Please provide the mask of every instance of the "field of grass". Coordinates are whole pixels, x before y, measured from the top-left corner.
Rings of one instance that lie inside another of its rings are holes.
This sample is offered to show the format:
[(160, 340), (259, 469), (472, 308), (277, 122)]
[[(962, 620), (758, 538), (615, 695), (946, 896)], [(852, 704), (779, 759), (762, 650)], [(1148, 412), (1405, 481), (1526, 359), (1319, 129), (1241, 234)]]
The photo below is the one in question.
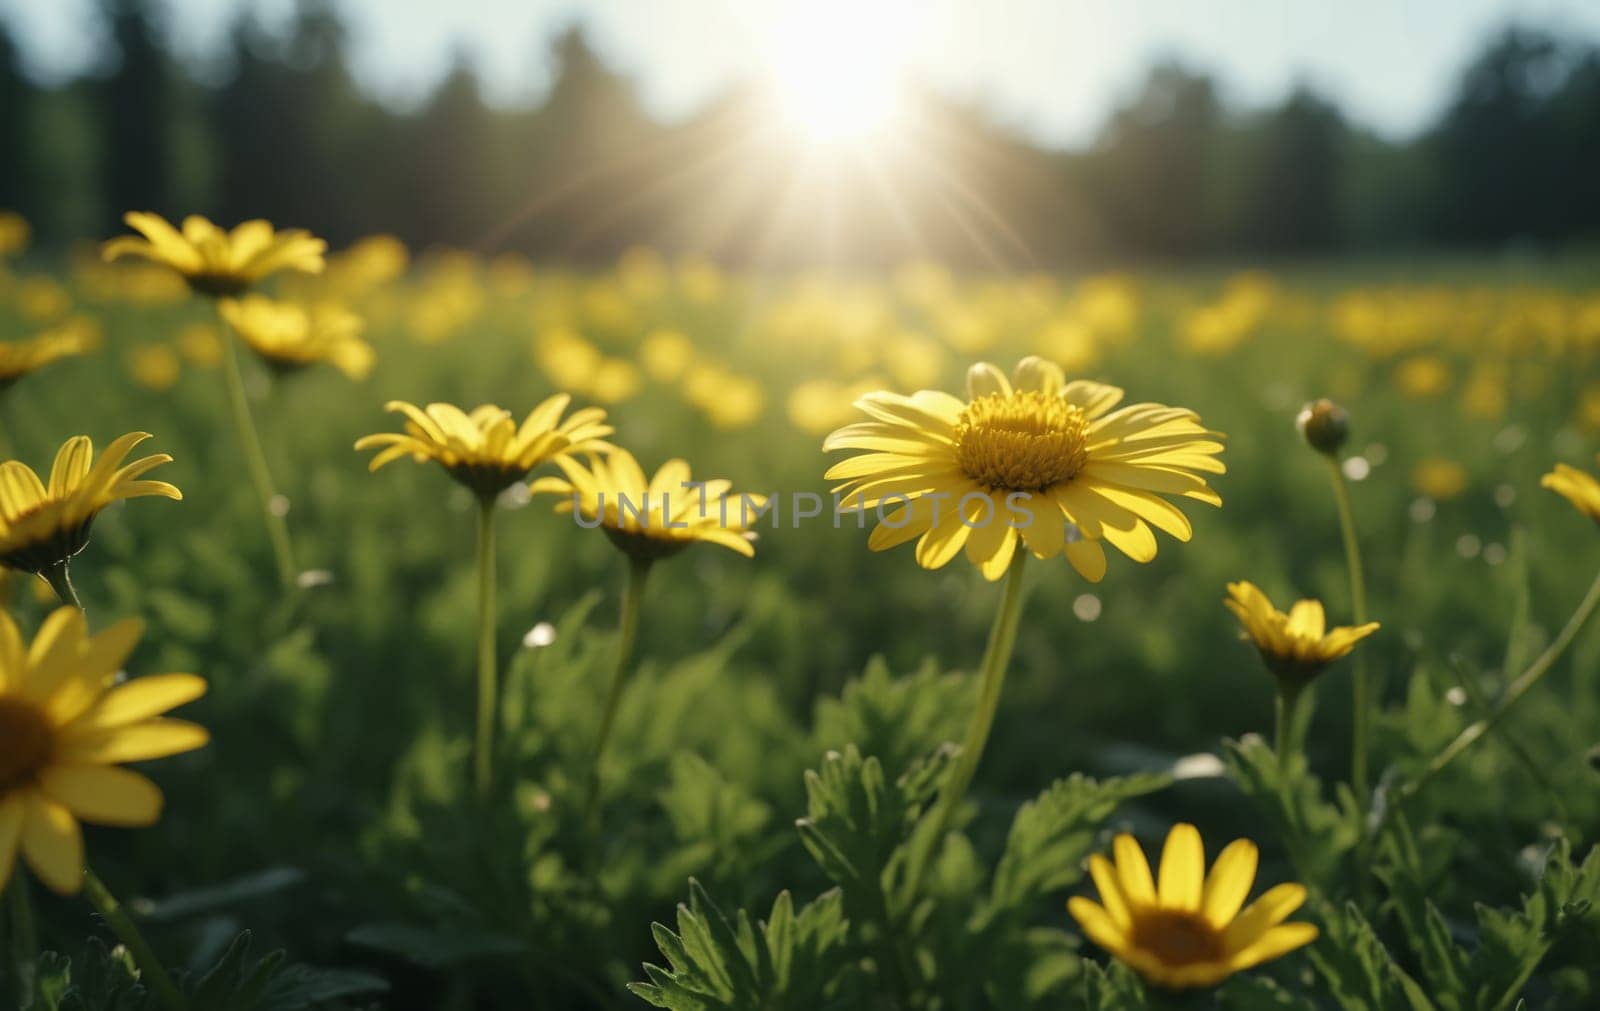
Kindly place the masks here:
[[(1246, 1008), (1589, 1008), (1599, 1003), (1600, 637), (1583, 631), (1491, 730), (1413, 792), (1429, 762), (1500, 700), (1567, 623), (1600, 567), (1600, 531), (1539, 481), (1559, 461), (1593, 472), (1600, 441), (1600, 294), (1589, 262), (1347, 263), (1282, 271), (964, 278), (924, 263), (873, 279), (744, 276), (638, 251), (610, 271), (576, 272), (454, 253), (417, 256), (375, 239), (332, 257), (325, 275), (269, 283), (281, 298), (336, 301), (363, 317), (377, 363), (359, 382), (326, 365), (283, 376), (245, 360), (245, 383), (292, 536), (302, 585), (285, 593), (229, 410), (213, 307), (155, 268), (19, 259), (0, 271), (0, 336), (72, 331), (93, 347), (0, 389), (0, 454), (44, 470), (67, 437), (145, 431), (184, 500), (140, 499), (107, 509), (71, 570), (92, 628), (129, 616), (148, 623), (128, 672), (194, 671), (211, 691), (179, 714), (210, 728), (210, 746), (145, 768), (167, 796), (156, 827), (86, 829), (87, 857), (191, 995), (192, 1011), (378, 1007), (409, 1011), (642, 1007), (640, 995), (676, 1009), (1241, 1007)], [(977, 700), (976, 671), (1002, 590), (962, 558), (929, 572), (906, 546), (875, 554), (853, 517), (793, 518), (795, 492), (829, 493), (824, 435), (860, 417), (850, 403), (866, 391), (963, 390), (972, 362), (1010, 366), (1032, 353), (1145, 400), (1186, 407), (1226, 437), (1220, 508), (1185, 502), (1194, 534), (1140, 565), (1116, 552), (1096, 585), (1060, 559), (1030, 562), (1017, 643), (992, 735), (954, 828), (914, 887), (905, 864)], [(514, 488), (500, 500), (496, 652), (503, 677), (495, 788), (486, 802), (471, 790), (477, 585), (474, 497), (437, 467), (401, 461), (369, 474), (357, 438), (400, 427), (386, 400), (502, 405), (518, 417), (556, 391), (601, 407), (648, 472), (670, 457), (784, 503), (760, 528), (753, 559), (703, 544), (654, 566), (593, 825), (581, 813), (613, 657), (626, 562), (607, 538)], [(1197, 825), (1209, 858), (1240, 836), (1260, 845), (1257, 887), (1304, 882), (1317, 941), (1224, 984), (1180, 996), (1149, 986), (1082, 935), (1065, 902), (1095, 893), (1084, 863), (1126, 829), (1153, 855), (1175, 822)], [(1282, 606), (1315, 596), (1339, 626), (1355, 617), (1328, 466), (1295, 430), (1301, 404), (1326, 395), (1351, 412), (1344, 458), (1377, 633), (1357, 647), (1376, 685), (1369, 795), (1351, 791), (1352, 658), (1316, 678), (1303, 762), (1272, 753), (1275, 682), (1222, 603), (1227, 582), (1250, 579)], [(84, 899), (53, 896), (19, 866), (7, 897), (32, 904), (40, 959), (7, 914), (4, 1005), (34, 975), (35, 1009), (155, 1008)], [(56, 601), (42, 580), (9, 572), (4, 605), (30, 637)], [(254, 991), (232, 943), (248, 929), (253, 960), (282, 947), (291, 966)]]

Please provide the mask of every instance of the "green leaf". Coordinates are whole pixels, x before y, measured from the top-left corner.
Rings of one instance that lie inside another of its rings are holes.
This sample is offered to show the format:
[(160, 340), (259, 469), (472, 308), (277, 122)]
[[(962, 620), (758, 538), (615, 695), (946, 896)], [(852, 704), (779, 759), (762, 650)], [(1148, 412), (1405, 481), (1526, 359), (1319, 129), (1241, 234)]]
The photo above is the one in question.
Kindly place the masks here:
[(1399, 967), (1354, 903), (1340, 907), (1317, 902), (1319, 916), (1324, 925), (1322, 936), (1305, 950), (1327, 985), (1327, 992), (1345, 1011), (1369, 1011), (1380, 1008), (1401, 1011), (1436, 1011), (1436, 1007), (1417, 983)]
[(302, 883), (306, 876), (303, 871), (292, 867), (272, 867), (212, 887), (181, 892), (158, 900), (137, 903), (136, 911), (144, 920), (154, 923), (164, 923), (235, 907), (245, 902), (285, 891)]
[(902, 911), (894, 899), (893, 877), (904, 862), (905, 846), (921, 813), (935, 795), (956, 749), (952, 746), (940, 748), (928, 760), (916, 762), (893, 783), (887, 780), (878, 759), (861, 755), (853, 745), (841, 752), (828, 752), (820, 770), (806, 772), (807, 816), (796, 823), (803, 843), (825, 874), (843, 889), (847, 915), (861, 928), (868, 921), (886, 930), (896, 923)]
[(1083, 984), (1083, 1008), (1087, 1011), (1152, 1011), (1153, 1005), (1149, 993), (1136, 975), (1120, 962), (1112, 962), (1104, 967), (1085, 958)]
[(209, 1011), (304, 1011), (337, 999), (387, 992), (388, 986), (382, 979), (365, 973), (342, 970), (323, 970), (301, 965), (289, 965), (284, 951), (273, 951), (257, 959), (251, 957), (252, 935), (246, 930), (233, 941), (217, 964), (190, 987), (188, 999), (191, 1008)]
[(1276, 838), (1282, 842), (1299, 877), (1308, 884), (1331, 891), (1346, 856), (1352, 852), (1363, 836), (1363, 820), (1359, 805), (1347, 787), (1340, 785), (1337, 805), (1324, 800), (1320, 781), (1308, 773), (1303, 755), (1295, 754), (1282, 766), (1273, 750), (1260, 736), (1252, 734), (1238, 741), (1224, 741), (1224, 758), (1236, 783), (1273, 825)]
[(679, 906), (676, 932), (657, 922), (651, 929), (669, 967), (646, 964), (644, 970), (650, 982), (631, 983), (628, 990), (654, 1006), (679, 1011), (811, 1011), (831, 1007), (847, 964), (840, 956), (847, 933), (840, 893), (833, 889), (795, 913), (789, 892), (780, 893), (767, 920), (755, 927), (742, 909), (731, 923), (696, 880), (690, 880), (690, 903)]
[(514, 956), (524, 952), (524, 945), (515, 938), (495, 933), (455, 928), (435, 929), (398, 924), (373, 924), (352, 929), (346, 939), (353, 944), (394, 955), (425, 968), (438, 970), (479, 959)]
[(872, 657), (861, 676), (848, 682), (837, 699), (825, 698), (816, 702), (814, 740), (824, 752), (854, 746), (863, 753), (877, 756), (889, 776), (899, 776), (943, 741), (960, 739), (975, 687), (973, 680), (961, 675), (941, 674), (931, 661), (912, 675), (895, 678), (882, 657)]
[(1100, 781), (1078, 774), (1057, 782), (1019, 810), (1013, 822), (1003, 855), (996, 869), (984, 918), (991, 918), (1010, 911), (1025, 915), (1033, 904), (1045, 895), (1071, 887), (1084, 875), (1084, 861), (1094, 847), (1097, 831), (1124, 801), (1160, 790), (1170, 783), (1169, 775), (1149, 773)]

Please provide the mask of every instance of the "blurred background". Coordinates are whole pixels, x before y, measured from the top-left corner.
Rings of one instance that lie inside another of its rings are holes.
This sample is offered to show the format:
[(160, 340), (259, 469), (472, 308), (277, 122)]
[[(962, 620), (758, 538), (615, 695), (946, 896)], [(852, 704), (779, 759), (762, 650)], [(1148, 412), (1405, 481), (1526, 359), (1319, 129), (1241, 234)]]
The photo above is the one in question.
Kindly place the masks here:
[(124, 209), (205, 213), (225, 223), (258, 216), (324, 233), (337, 247), (365, 234), (551, 259), (607, 262), (635, 243), (739, 266), (883, 265), (922, 255), (966, 267), (1009, 270), (1187, 258), (1232, 258), (1582, 242), (1600, 232), (1600, 4), (1498, 0), (1273, 4), (1243, 0), (1201, 4), (1008, 3), (1003, 18), (986, 5), (888, 0), (795, 4), (709, 0), (413, 3), (378, 0), (0, 0), (0, 205), (23, 213), (46, 248), (115, 231)]

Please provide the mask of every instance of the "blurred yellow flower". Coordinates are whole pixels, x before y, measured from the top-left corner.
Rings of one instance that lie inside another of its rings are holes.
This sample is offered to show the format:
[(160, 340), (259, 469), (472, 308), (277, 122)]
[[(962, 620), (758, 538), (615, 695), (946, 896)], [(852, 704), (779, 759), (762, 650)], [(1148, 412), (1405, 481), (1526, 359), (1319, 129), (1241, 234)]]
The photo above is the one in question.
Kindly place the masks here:
[(1279, 611), (1259, 588), (1247, 581), (1229, 583), (1225, 605), (1238, 619), (1244, 632), (1257, 648), (1269, 669), (1276, 675), (1303, 682), (1309, 680), (1328, 664), (1349, 654), (1356, 643), (1375, 632), (1381, 625), (1377, 622), (1327, 629), (1323, 605), (1315, 599), (1298, 600), (1287, 614)]
[(715, 427), (724, 430), (737, 430), (753, 424), (763, 413), (765, 406), (765, 393), (759, 381), (732, 372), (717, 364), (699, 361), (687, 371), (683, 383), (684, 397), (705, 415)]
[(613, 432), (601, 408), (583, 408), (561, 420), (572, 397), (558, 393), (538, 405), (518, 427), (507, 410), (491, 405), (482, 405), (467, 413), (447, 403), (431, 403), (424, 409), (403, 401), (390, 401), (384, 409), (406, 415), (405, 432), (367, 435), (356, 442), (355, 449), (382, 448), (369, 464), (371, 472), (407, 455), (417, 462), (436, 461), (455, 479), (486, 501), (526, 477), (534, 467), (570, 454), (609, 452), (612, 447), (603, 440)]
[(633, 455), (619, 448), (603, 458), (597, 457), (587, 466), (566, 455), (555, 461), (566, 477), (541, 477), (530, 484), (531, 493), (565, 496), (555, 507), (558, 512), (576, 512), (586, 526), (600, 525), (616, 546), (632, 558), (649, 561), (670, 556), (697, 542), (715, 543), (750, 557), (755, 553), (747, 528), (767, 502), (764, 496), (733, 494), (729, 480), (693, 482), (688, 464), (680, 459), (669, 460), (648, 480)]
[(639, 359), (644, 371), (657, 383), (670, 383), (680, 378), (693, 358), (694, 348), (689, 338), (680, 331), (670, 328), (659, 328), (649, 333), (640, 344)]
[(1441, 501), (1445, 501), (1456, 497), (1466, 490), (1469, 480), (1466, 469), (1459, 462), (1430, 456), (1417, 462), (1410, 473), (1413, 487), (1418, 493)]
[(1415, 399), (1425, 399), (1439, 396), (1448, 390), (1451, 382), (1451, 372), (1449, 366), (1440, 358), (1429, 355), (1410, 358), (1400, 365), (1396, 373), (1396, 383), (1402, 394)]
[(65, 326), (38, 335), (28, 340), (0, 342), (0, 391), (3, 391), (23, 377), (61, 359), (85, 354), (93, 345), (97, 335), (91, 330), (75, 327)]
[(361, 317), (337, 305), (320, 303), (309, 306), (275, 301), (256, 294), (240, 299), (224, 299), (219, 304), (219, 312), (251, 350), (276, 372), (286, 374), (301, 370), (313, 364), (326, 362), (353, 379), (365, 379), (376, 361), (373, 349), (360, 335), (365, 325)]
[(16, 460), (0, 463), (0, 565), (38, 574), (64, 563), (86, 546), (91, 524), (100, 511), (118, 500), (154, 495), (181, 500), (181, 491), (166, 482), (141, 479), (142, 475), (173, 458), (166, 454), (152, 454), (125, 465), (123, 461), (134, 447), (152, 436), (136, 431), (117, 438), (95, 462), (92, 442), (87, 436), (75, 436), (63, 444), (56, 457), (47, 487), (30, 467)]
[(597, 347), (568, 326), (556, 326), (542, 333), (536, 341), (534, 352), (535, 358), (541, 369), (555, 386), (583, 391), (601, 364), (603, 356)]
[(605, 358), (599, 363), (584, 389), (593, 399), (606, 404), (617, 404), (630, 399), (637, 394), (642, 385), (642, 378), (637, 368), (629, 361), (618, 358)]
[(257, 219), (240, 224), (229, 233), (203, 217), (194, 214), (184, 219), (181, 232), (160, 216), (146, 212), (128, 212), (123, 220), (143, 236), (117, 236), (102, 246), (102, 256), (109, 261), (125, 255), (138, 256), (169, 267), (183, 277), (194, 292), (212, 296), (238, 296), (269, 275), (286, 269), (319, 274), (324, 268), (325, 241), (299, 229), (276, 231), (270, 223)]
[(716, 265), (705, 259), (691, 256), (679, 263), (677, 269), (677, 279), (684, 296), (691, 302), (704, 305), (718, 301), (723, 296), (725, 284), (722, 273)]
[(37, 323), (47, 323), (55, 321), (68, 314), (72, 308), (72, 300), (66, 288), (59, 282), (47, 276), (29, 276), (18, 282), (14, 295), (15, 306), (23, 317)]
[(185, 361), (203, 368), (211, 368), (220, 365), (223, 359), (223, 346), (216, 326), (210, 323), (197, 322), (187, 325), (178, 332), (176, 342), (180, 354)]
[(1138, 842), (1128, 833), (1116, 836), (1113, 846), (1115, 864), (1099, 853), (1090, 857), (1089, 870), (1101, 902), (1073, 897), (1067, 907), (1088, 938), (1137, 972), (1153, 985), (1175, 989), (1214, 987), (1233, 974), (1279, 957), (1316, 940), (1319, 931), (1313, 923), (1282, 922), (1305, 902), (1306, 889), (1296, 882), (1276, 885), (1243, 909), (1257, 874), (1258, 852), (1254, 842), (1240, 838), (1223, 849), (1207, 874), (1202, 837), (1193, 825), (1179, 823), (1170, 830), (1162, 852), (1158, 883)]
[(129, 373), (138, 386), (154, 392), (164, 392), (173, 388), (179, 380), (181, 373), (181, 361), (172, 347), (164, 343), (142, 343), (131, 348), (127, 353), (126, 359)]
[(1176, 495), (1219, 506), (1221, 500), (1201, 474), (1223, 472), (1221, 435), (1205, 429), (1191, 410), (1142, 403), (1113, 410), (1124, 395), (1120, 388), (1085, 380), (1066, 382), (1060, 367), (1032, 357), (1021, 360), (1011, 381), (993, 365), (981, 362), (969, 371), (968, 400), (926, 389), (909, 397), (879, 392), (860, 398), (855, 405), (873, 419), (836, 430), (826, 439), (823, 449), (864, 451), (829, 468), (826, 478), (844, 481), (833, 490), (848, 504), (874, 508), (897, 502), (868, 538), (872, 550), (884, 550), (916, 539), (916, 561), (925, 568), (941, 568), (965, 547), (967, 557), (990, 580), (998, 579), (1007, 569), (1020, 542), (1040, 558), (1064, 555), (1082, 576), (1097, 583), (1105, 573), (1104, 541), (1140, 563), (1153, 559), (1158, 548), (1151, 526), (1186, 542), (1192, 533), (1187, 517), (1162, 495)]
[(18, 213), (7, 210), (0, 210), (0, 257), (14, 255), (25, 251), (31, 238), (31, 228), (27, 220)]
[(1588, 473), (1558, 462), (1552, 471), (1542, 477), (1541, 486), (1555, 492), (1564, 498), (1580, 512), (1596, 522), (1600, 522), (1600, 481)]
[(78, 893), (84, 878), (83, 843), (79, 821), (122, 827), (143, 827), (157, 822), (164, 802), (160, 789), (143, 775), (119, 767), (121, 763), (147, 761), (204, 747), (210, 737), (203, 727), (162, 715), (205, 694), (206, 682), (193, 674), (173, 673), (122, 680), (118, 676), (144, 631), (141, 621), (123, 620), (90, 637), (82, 612), (68, 605), (51, 613), (30, 645), (11, 618), (0, 610), (0, 892), (9, 881), (19, 853), (43, 883), (59, 894)]
[(405, 273), (409, 262), (409, 254), (403, 242), (392, 235), (376, 235), (362, 238), (348, 248), (328, 258), (326, 282), (329, 288), (346, 297), (363, 294), (399, 278)]

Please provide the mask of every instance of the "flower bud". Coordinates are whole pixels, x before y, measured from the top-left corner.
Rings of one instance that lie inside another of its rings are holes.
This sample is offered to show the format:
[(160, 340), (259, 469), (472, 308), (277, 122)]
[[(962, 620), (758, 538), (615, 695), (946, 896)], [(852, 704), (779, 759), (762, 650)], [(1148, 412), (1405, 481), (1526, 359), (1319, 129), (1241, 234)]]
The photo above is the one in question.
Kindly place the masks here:
[(1336, 455), (1348, 439), (1349, 429), (1349, 413), (1342, 407), (1329, 399), (1321, 398), (1304, 406), (1295, 420), (1297, 427), (1309, 445), (1316, 451), (1331, 456)]

